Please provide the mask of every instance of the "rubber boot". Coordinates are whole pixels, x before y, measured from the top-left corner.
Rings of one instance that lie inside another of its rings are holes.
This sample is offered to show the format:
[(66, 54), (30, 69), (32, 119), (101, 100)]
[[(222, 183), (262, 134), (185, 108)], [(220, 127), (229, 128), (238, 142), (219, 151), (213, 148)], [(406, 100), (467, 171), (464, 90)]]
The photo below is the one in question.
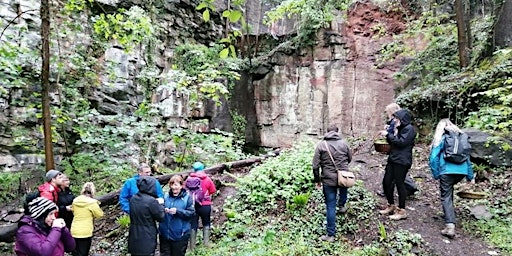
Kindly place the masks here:
[(197, 233), (197, 231), (192, 229), (190, 235), (189, 244), (189, 248), (190, 250), (194, 250), (196, 245)]
[(204, 227), (203, 228), (203, 245), (206, 247), (210, 247), (210, 227), (208, 226)]

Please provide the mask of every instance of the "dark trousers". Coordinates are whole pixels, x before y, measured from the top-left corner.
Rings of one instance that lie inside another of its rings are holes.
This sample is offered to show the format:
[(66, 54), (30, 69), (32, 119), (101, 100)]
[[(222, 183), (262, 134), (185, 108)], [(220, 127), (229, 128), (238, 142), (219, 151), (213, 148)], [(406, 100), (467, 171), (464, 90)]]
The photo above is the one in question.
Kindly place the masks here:
[(75, 240), (76, 245), (75, 249), (72, 253), (73, 256), (88, 256), (92, 241), (92, 237), (88, 237), (90, 238), (74, 238)]
[(445, 223), (451, 223), (456, 224), (455, 212), (453, 203), (453, 199), (454, 185), (461, 181), (466, 175), (454, 174), (444, 174), (440, 176), (440, 194), (444, 215)]
[(195, 209), (196, 213), (192, 219), (191, 224), (191, 228), (196, 231), (197, 231), (199, 222), (199, 218), (201, 218), (203, 228), (204, 227), (209, 227), (211, 224), (211, 219), (210, 221), (211, 215), (211, 205), (209, 205), (201, 206), (196, 204)]
[(163, 256), (184, 256), (186, 253), (186, 251), (188, 243), (188, 239), (181, 240), (177, 241), (168, 240), (161, 237), (160, 238), (160, 255)]
[(409, 167), (404, 165), (388, 162), (386, 168), (384, 177), (383, 182), (384, 193), (386, 197), (388, 204), (394, 204), (394, 188), (396, 185), (398, 193), (399, 208), (404, 209), (405, 207), (405, 201), (407, 193), (404, 181), (408, 171)]

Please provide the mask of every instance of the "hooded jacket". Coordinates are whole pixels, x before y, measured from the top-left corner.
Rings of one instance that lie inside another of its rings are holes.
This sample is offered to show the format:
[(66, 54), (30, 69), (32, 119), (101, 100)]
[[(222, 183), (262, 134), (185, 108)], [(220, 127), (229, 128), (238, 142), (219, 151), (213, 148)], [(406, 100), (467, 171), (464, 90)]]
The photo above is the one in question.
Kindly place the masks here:
[(171, 208), (175, 207), (177, 210), (175, 215), (166, 212), (164, 221), (160, 223), (159, 228), (160, 238), (163, 239), (175, 241), (185, 240), (190, 237), (191, 223), (191, 218), (195, 215), (194, 204), (192, 198), (185, 189), (182, 189), (180, 193), (176, 196), (173, 195), (171, 190), (166, 196), (165, 194), (164, 203), (165, 208)]
[[(341, 139), (340, 135), (336, 132), (332, 131), (325, 134), (324, 139), (317, 144), (314, 155), (312, 165), (314, 177), (314, 182), (319, 182), (321, 181), (327, 185), (332, 186), (338, 186), (338, 176), (337, 169), (341, 171), (349, 171), (349, 164), (352, 159), (352, 153), (347, 143)], [(335, 163), (334, 164), (326, 148), (325, 142), (326, 141)], [(320, 167), (322, 172), (320, 173)]]
[(80, 195), (74, 199), (72, 205), (74, 216), (71, 228), (71, 233), (74, 238), (87, 238), (92, 237), (94, 228), (94, 218), (101, 218), (104, 214), (102, 210), (99, 205), (100, 203), (99, 201), (88, 196)]
[[(129, 202), (130, 198), (138, 192), (137, 184), (137, 180), (143, 176), (137, 175), (133, 176), (133, 177), (126, 180), (120, 192), (119, 198), (119, 202), (122, 210), (129, 215), (130, 211)], [(163, 198), (163, 194), (161, 186), (159, 182), (156, 183), (157, 195), (159, 198)]]
[(412, 164), (412, 150), (414, 146), (415, 136), (416, 138), (416, 132), (411, 124), (411, 115), (409, 111), (403, 109), (397, 111), (392, 115), (400, 120), (400, 124), (397, 128), (398, 132), (396, 135), (393, 133), (387, 133), (386, 138), (391, 147), (389, 152), (388, 161), (389, 162), (406, 166), (410, 168)]
[(65, 228), (54, 228), (48, 227), (40, 221), (35, 220), (26, 214), (19, 222), (19, 227), (16, 234), (15, 250), (16, 255), (29, 256), (63, 256), (65, 252), (71, 252), (75, 247), (75, 242), (66, 226)]
[(67, 188), (61, 189), (58, 193), (57, 203), (59, 213), (58, 214), (59, 218), (63, 218), (65, 220), (67, 228), (69, 229), (71, 228), (71, 224), (73, 220), (73, 212), (67, 210), (67, 206), (72, 205), (73, 201), (75, 197), (69, 187)]
[(471, 181), (474, 177), (474, 173), (472, 169), (472, 165), (469, 157), (465, 162), (458, 164), (447, 161), (446, 162), (443, 156), (444, 154), (444, 134), (440, 144), (432, 149), (429, 159), (429, 165), (431, 169), (434, 179), (438, 180), (441, 175), (448, 174), (457, 174), (466, 175), (466, 180)]
[(160, 222), (164, 220), (165, 215), (163, 205), (160, 205), (156, 199), (157, 197), (157, 181), (155, 178), (148, 176), (141, 176), (137, 181), (138, 193), (133, 196), (129, 201), (130, 213), (130, 222), (128, 242), (128, 252), (134, 255), (149, 255), (155, 252), (157, 242), (157, 230), (156, 221)]
[(212, 205), (211, 199), (211, 195), (212, 195), (216, 192), (216, 188), (215, 185), (211, 179), (204, 171), (197, 171), (199, 172), (194, 172), (189, 175), (191, 177), (195, 177), (199, 178), (201, 182), (200, 181), (202, 191), (204, 191), (205, 195), (204, 199), (202, 202), (202, 206), (208, 205)]
[(59, 188), (54, 186), (51, 182), (46, 182), (44, 183), (38, 187), (39, 193), (40, 191), (40, 196), (46, 198), (51, 201), (55, 203), (59, 202), (58, 201), (58, 193), (60, 190)]

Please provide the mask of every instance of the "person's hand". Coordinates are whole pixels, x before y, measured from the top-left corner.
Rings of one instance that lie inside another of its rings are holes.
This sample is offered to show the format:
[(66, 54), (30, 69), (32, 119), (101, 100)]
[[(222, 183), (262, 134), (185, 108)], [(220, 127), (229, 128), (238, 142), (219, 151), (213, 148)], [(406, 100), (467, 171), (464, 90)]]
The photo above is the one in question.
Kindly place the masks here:
[(169, 213), (174, 215), (175, 213), (176, 215), (177, 209), (174, 207), (169, 209)]
[(383, 136), (387, 136), (388, 132), (385, 130), (383, 130), (379, 132), (379, 135)]
[(164, 199), (162, 198), (156, 198), (156, 200), (157, 200), (159, 204), (164, 204)]
[(64, 219), (60, 218), (58, 218), (54, 220), (52, 224), (52, 228), (62, 228), (66, 226)]
[(72, 205), (68, 205), (67, 207), (66, 205), (66, 210), (68, 211), (72, 211)]
[(316, 186), (317, 189), (321, 189), (322, 186), (320, 182), (317, 182), (315, 186)]

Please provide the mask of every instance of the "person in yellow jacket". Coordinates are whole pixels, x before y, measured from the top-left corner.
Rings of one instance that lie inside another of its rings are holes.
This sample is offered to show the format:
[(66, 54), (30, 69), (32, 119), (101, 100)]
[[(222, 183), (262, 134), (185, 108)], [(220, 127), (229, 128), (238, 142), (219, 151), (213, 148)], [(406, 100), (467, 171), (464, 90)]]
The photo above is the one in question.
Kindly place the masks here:
[(71, 227), (71, 235), (75, 238), (76, 248), (73, 252), (73, 256), (88, 256), (91, 245), (94, 226), (94, 218), (102, 217), (104, 214), (100, 206), (100, 202), (93, 198), (95, 194), (95, 185), (91, 182), (86, 182), (83, 186), (80, 196), (76, 197), (73, 201), (72, 205), (72, 209), (74, 216)]

